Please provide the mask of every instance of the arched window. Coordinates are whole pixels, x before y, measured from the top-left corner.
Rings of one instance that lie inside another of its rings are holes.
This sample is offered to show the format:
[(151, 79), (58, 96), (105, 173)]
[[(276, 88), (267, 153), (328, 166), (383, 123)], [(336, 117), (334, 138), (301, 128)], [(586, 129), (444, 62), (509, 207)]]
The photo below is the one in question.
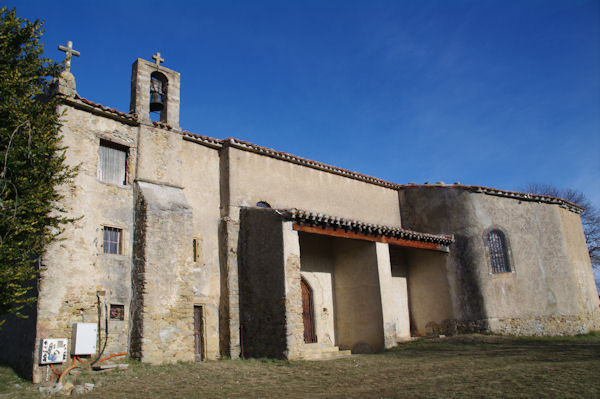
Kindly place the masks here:
[(271, 208), (271, 206), (268, 202), (264, 201), (260, 201), (256, 203), (256, 206), (260, 208)]
[(511, 272), (505, 236), (503, 232), (499, 230), (493, 230), (488, 233), (487, 239), (492, 269), (492, 273), (506, 273)]

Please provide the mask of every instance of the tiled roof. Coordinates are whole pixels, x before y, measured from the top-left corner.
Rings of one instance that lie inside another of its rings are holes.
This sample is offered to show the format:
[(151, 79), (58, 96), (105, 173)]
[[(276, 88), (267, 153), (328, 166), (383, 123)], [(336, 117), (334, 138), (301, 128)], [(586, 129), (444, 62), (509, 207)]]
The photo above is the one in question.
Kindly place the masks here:
[[(578, 205), (562, 199), (550, 196), (496, 189), (489, 187), (457, 184), (426, 184), (422, 185), (412, 184), (398, 184), (356, 172), (279, 151), (234, 138), (219, 139), (192, 133), (184, 130), (183, 135), (185, 139), (215, 148), (221, 148), (227, 146), (249, 151), (331, 173), (392, 189), (398, 190), (410, 188), (427, 187), (463, 189), (467, 191), (511, 198), (527, 201), (556, 204), (576, 213), (581, 213), (584, 209)], [(126, 119), (133, 122), (137, 121), (137, 115), (132, 113), (127, 114), (91, 101), (76, 95), (75, 100), (69, 100), (76, 105), (78, 101), (91, 107)], [(159, 123), (154, 123), (158, 127), (164, 127)]]
[(259, 146), (255, 144), (233, 138), (228, 138), (223, 140), (223, 144), (249, 151), (255, 152), (264, 155), (309, 167), (340, 175), (390, 188), (394, 188), (397, 184), (356, 172), (308, 159), (297, 156), (265, 147)]
[(525, 201), (551, 203), (552, 204), (556, 204), (573, 212), (580, 213), (584, 210), (584, 208), (576, 204), (563, 199), (547, 195), (541, 195), (529, 193), (524, 193), (515, 191), (503, 190), (483, 186), (473, 185), (463, 185), (459, 183), (451, 184), (437, 183), (435, 184), (427, 184), (419, 185), (415, 184), (397, 185), (398, 189), (425, 188), (448, 188), (461, 189), (467, 191), (478, 193), (482, 193), (490, 195), (512, 198)]
[(78, 100), (85, 104), (97, 109), (110, 113), (117, 115), (121, 117), (133, 120), (137, 119), (136, 115), (131, 113), (124, 113), (114, 108), (110, 108), (94, 102), (84, 98), (76, 94), (75, 96), (75, 100)]
[(326, 214), (296, 209), (280, 210), (285, 219), (287, 219), (302, 224), (314, 225), (324, 227), (331, 227), (368, 235), (383, 236), (400, 239), (435, 243), (442, 245), (449, 245), (454, 242), (453, 236), (431, 234), (418, 232), (401, 228), (368, 223), (352, 219), (348, 219), (332, 216)]
[(188, 131), (183, 131), (183, 137), (190, 141), (196, 142), (217, 148), (221, 148), (223, 140), (197, 134), (192, 133)]
[(257, 153), (308, 167), (336, 174), (377, 185), (397, 190), (409, 188), (424, 187), (451, 188), (460, 189), (472, 192), (518, 199), (520, 200), (556, 204), (560, 206), (576, 213), (581, 213), (584, 209), (578, 205), (562, 199), (545, 195), (541, 195), (504, 190), (481, 186), (456, 184), (425, 184), (421, 185), (413, 184), (397, 184), (370, 176), (297, 156), (258, 145), (234, 138), (217, 139), (192, 133), (188, 131), (184, 131), (184, 136), (191, 138), (194, 141), (214, 147), (231, 146), (240, 149)]

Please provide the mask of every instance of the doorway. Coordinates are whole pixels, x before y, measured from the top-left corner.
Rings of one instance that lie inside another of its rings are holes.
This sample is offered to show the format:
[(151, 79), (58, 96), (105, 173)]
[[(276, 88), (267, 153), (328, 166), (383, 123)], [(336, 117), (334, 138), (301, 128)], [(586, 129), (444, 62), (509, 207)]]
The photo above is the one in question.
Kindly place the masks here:
[(194, 306), (194, 329), (195, 351), (195, 361), (202, 361), (205, 359), (204, 346), (204, 329), (203, 310), (203, 306)]
[(315, 331), (314, 315), (313, 302), (313, 297), (312, 290), (306, 281), (302, 277), (301, 281), (302, 295), (304, 334), (304, 339), (305, 343), (313, 343), (317, 342), (317, 339)]

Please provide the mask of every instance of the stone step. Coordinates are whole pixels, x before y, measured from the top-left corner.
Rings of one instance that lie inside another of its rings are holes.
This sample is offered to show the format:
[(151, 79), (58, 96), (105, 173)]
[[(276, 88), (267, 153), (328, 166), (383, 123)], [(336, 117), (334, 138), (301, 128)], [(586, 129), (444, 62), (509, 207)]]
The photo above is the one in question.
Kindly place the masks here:
[(314, 344), (305, 344), (304, 349), (305, 352), (317, 352), (321, 353), (328, 352), (338, 352), (339, 348), (336, 346), (321, 346), (321, 345), (317, 343), (312, 343)]
[(331, 360), (351, 356), (351, 350), (344, 350), (336, 352), (310, 353), (305, 353), (302, 357), (303, 360)]
[(323, 360), (339, 358), (348, 356), (352, 355), (350, 350), (341, 350), (336, 346), (321, 346), (317, 343), (312, 344), (305, 344), (303, 356), (302, 354), (301, 359), (308, 360)]

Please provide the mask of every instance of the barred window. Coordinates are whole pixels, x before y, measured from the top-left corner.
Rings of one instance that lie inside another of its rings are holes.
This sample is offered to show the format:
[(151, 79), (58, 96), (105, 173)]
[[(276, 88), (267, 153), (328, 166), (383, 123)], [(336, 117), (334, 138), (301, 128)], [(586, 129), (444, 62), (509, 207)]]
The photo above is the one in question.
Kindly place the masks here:
[(120, 185), (126, 185), (126, 179), (127, 149), (109, 142), (102, 140), (100, 143), (99, 153), (98, 176), (99, 180), (110, 183)]
[(103, 252), (107, 254), (121, 254), (122, 230), (117, 228), (110, 227), (104, 226), (103, 231)]
[(511, 272), (506, 242), (504, 234), (499, 230), (493, 230), (488, 233), (487, 239), (492, 269), (492, 273), (506, 273)]

